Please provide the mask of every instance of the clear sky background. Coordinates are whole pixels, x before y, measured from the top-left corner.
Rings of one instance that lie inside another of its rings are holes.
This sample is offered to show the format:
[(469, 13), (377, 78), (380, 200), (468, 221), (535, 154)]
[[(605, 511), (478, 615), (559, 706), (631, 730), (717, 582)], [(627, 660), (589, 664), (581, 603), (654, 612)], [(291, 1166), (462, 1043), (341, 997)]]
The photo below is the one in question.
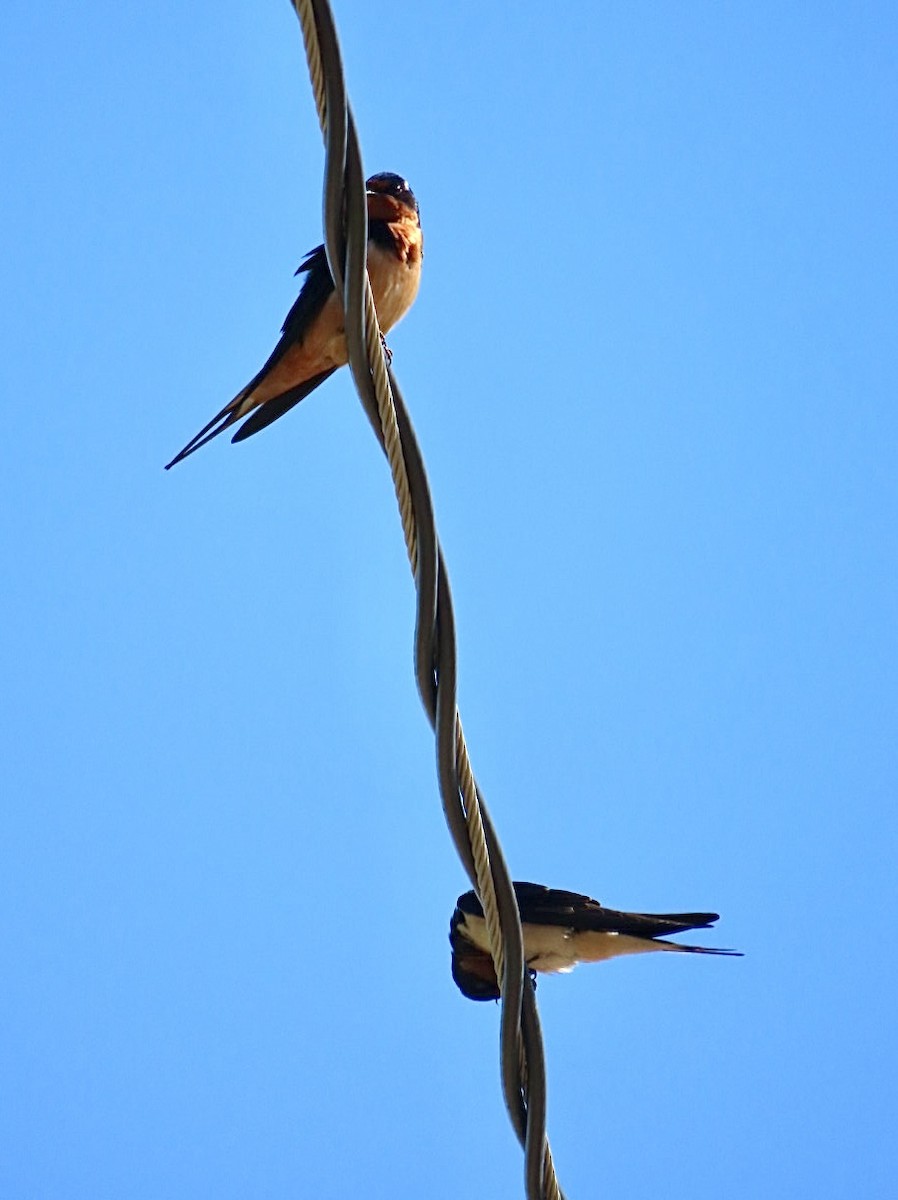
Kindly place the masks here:
[[(890, 1196), (896, 1174), (896, 448), (897, 17), (891, 3), (425, 4), (398, 8), (341, 0), (335, 7), (367, 169), (404, 173), (419, 196), (427, 245), (420, 301), (389, 341), (427, 459), (458, 612), (461, 707), (474, 763), (516, 877), (584, 891), (617, 908), (721, 911), (707, 944), (742, 948), (744, 960), (649, 955), (542, 980), (538, 991), (549, 1065), (549, 1135), (570, 1200)], [(448, 919), (466, 882), (441, 819), (431, 737), (412, 680), (413, 592), (388, 472), (345, 371), (267, 432), (236, 448), (222, 438), (168, 474), (161, 467), (262, 365), (296, 292), (295, 265), (321, 238), (322, 149), (296, 20), (286, 0), (68, 5), (7, 0), (0, 15), (3, 249), (2, 336), (2, 800), (0, 1050), (0, 1194), (13, 1200), (522, 1195), (522, 1160), (500, 1098), (496, 1007), (465, 1002), (449, 979)]]

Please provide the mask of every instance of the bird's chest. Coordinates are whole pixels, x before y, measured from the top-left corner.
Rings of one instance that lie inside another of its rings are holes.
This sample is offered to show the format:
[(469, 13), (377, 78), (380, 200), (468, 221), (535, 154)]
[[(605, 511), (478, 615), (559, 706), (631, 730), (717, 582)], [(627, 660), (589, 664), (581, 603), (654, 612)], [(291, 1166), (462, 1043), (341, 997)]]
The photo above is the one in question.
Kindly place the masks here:
[(524, 955), (529, 967), (542, 972), (563, 972), (571, 970), (577, 961), (573, 931), (562, 927), (525, 923), (522, 927), (524, 938)]
[[(525, 922), (522, 926), (525, 960), (531, 968), (544, 972), (563, 972), (571, 970), (577, 961), (573, 931), (564, 927)], [(481, 917), (468, 915), (465, 921), (464, 932), (473, 945), (485, 952), (490, 952), (485, 920)]]
[(368, 270), (380, 327), (384, 333), (388, 332), (408, 310), (416, 297), (420, 281), (421, 254), (410, 254), (404, 262), (395, 252), (378, 245), (374, 245), (369, 248)]

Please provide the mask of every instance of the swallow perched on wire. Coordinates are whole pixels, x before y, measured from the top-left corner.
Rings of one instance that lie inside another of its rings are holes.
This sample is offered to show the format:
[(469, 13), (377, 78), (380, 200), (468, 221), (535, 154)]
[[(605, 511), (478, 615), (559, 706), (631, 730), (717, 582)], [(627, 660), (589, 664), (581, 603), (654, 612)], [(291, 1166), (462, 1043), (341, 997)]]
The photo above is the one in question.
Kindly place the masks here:
[[(323, 244), (310, 251), (296, 273), (307, 275), (299, 296), (285, 319), (279, 342), (259, 373), (165, 466), (167, 470), (252, 412), (231, 440), (238, 443), (262, 429), (296, 405), (348, 361), (342, 303), (336, 295)], [(418, 204), (407, 182), (394, 173), (378, 173), (367, 180), (368, 241), (367, 266), (381, 333), (387, 333), (409, 310), (418, 292), (423, 251), (423, 241)]]
[[(602, 961), (624, 954), (663, 951), (739, 956), (739, 951), (705, 948), (662, 940), (662, 936), (711, 926), (720, 916), (715, 913), (639, 914), (609, 910), (588, 896), (525, 882), (515, 882), (514, 889), (522, 922), (524, 957), (533, 979), (536, 972), (568, 972), (580, 962)], [(490, 952), (482, 906), (473, 890), (459, 897), (450, 925), (453, 979), (463, 994), (473, 1000), (495, 1000), (501, 996)]]

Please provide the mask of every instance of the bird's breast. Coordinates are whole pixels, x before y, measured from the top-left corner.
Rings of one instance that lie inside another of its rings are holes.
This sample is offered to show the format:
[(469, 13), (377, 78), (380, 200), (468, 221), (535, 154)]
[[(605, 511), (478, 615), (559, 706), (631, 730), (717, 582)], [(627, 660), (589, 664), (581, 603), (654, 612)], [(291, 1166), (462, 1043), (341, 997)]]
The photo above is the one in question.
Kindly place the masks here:
[[(542, 972), (563, 972), (571, 970), (578, 960), (572, 942), (571, 931), (563, 927), (541, 925), (524, 922), (522, 926), (524, 945), (524, 957), (529, 967)], [(477, 949), (489, 953), (489, 944), (484, 917), (466, 914), (463, 929), (464, 934)]]
[(578, 961), (571, 930), (564, 927), (544, 925), (524, 922), (522, 926), (525, 959), (528, 965), (535, 970), (548, 973), (570, 971)]
[(373, 243), (369, 248), (368, 269), (378, 319), (382, 332), (386, 333), (403, 317), (415, 300), (420, 282), (421, 258), (419, 241), (406, 245), (397, 240), (397, 249), (392, 250)]

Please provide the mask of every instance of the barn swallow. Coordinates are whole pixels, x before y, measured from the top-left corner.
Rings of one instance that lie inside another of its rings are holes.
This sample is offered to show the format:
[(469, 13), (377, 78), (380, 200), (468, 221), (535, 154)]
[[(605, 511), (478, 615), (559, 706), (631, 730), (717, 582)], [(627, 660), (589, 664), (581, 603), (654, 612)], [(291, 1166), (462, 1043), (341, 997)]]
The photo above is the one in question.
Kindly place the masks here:
[[(535, 982), (535, 972), (568, 972), (580, 962), (602, 961), (620, 955), (653, 951), (670, 951), (705, 954), (740, 955), (739, 951), (705, 948), (662, 940), (662, 935), (709, 927), (720, 918), (717, 913), (642, 914), (621, 912), (606, 908), (588, 896), (525, 882), (513, 884), (521, 918), (525, 961)], [(473, 1000), (494, 1000), (501, 996), (490, 952), (482, 906), (473, 890), (459, 897), (450, 925), (453, 979), (464, 995)]]
[[(348, 360), (342, 303), (337, 297), (323, 244), (310, 251), (296, 273), (307, 275), (299, 296), (285, 319), (280, 340), (259, 373), (165, 466), (167, 470), (248, 414), (258, 409), (240, 428), (231, 441), (239, 442), (264, 428), (306, 397)], [(409, 310), (418, 292), (423, 251), (423, 241), (418, 204), (407, 182), (395, 173), (378, 173), (367, 180), (368, 243), (367, 266), (381, 333), (387, 333)]]

